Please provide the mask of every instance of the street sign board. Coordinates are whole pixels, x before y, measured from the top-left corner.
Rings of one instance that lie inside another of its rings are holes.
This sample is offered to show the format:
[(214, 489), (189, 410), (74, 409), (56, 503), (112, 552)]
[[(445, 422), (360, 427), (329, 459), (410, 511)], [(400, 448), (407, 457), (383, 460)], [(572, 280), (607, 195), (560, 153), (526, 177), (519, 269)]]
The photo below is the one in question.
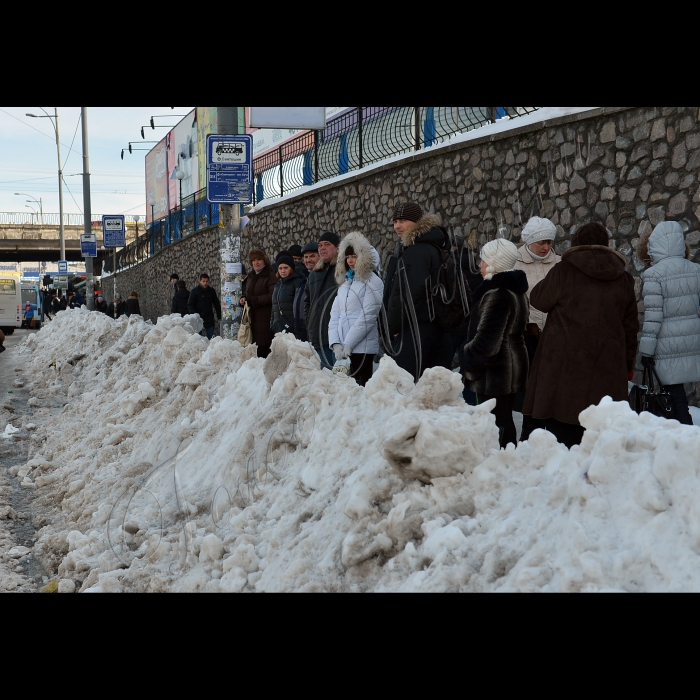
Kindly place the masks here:
[(81, 257), (97, 257), (96, 235), (91, 233), (89, 234), (80, 234), (81, 248)]
[(126, 236), (125, 219), (124, 215), (103, 215), (102, 219), (103, 229), (103, 245), (107, 248), (125, 247), (126, 243)]
[(252, 202), (252, 162), (253, 136), (248, 134), (232, 135), (208, 134), (207, 139), (206, 157), (207, 195), (207, 200), (212, 203), (223, 203), (228, 204), (241, 203), (246, 204)]
[(58, 271), (59, 275), (67, 275), (68, 273), (68, 262), (64, 260), (62, 261), (58, 261)]

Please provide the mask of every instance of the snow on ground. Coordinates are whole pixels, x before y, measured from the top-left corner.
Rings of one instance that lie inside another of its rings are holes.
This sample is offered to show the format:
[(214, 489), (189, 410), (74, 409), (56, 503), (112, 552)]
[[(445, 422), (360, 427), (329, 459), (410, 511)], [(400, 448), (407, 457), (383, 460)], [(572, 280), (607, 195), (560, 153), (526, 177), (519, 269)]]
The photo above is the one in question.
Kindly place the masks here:
[(606, 399), (580, 414), (587, 429), (582, 445), (569, 451), (545, 431), (535, 431), (528, 442), (500, 451), (490, 402), (475, 408), (463, 403), (459, 375), (440, 368), (427, 371), (417, 384), (387, 356), (366, 388), (322, 369), (308, 345), (278, 334), (266, 361), (236, 342), (198, 336), (199, 317), (161, 317), (155, 326), (137, 317), (114, 319), (82, 309), (64, 311), (22, 345), (29, 371), (35, 379), (33, 406), (64, 396), (68, 404), (57, 421), (36, 425), (43, 445), (22, 470), (24, 487), (33, 491), (35, 508), (56, 513), (39, 532), (34, 554), (52, 575), (81, 591), (639, 591), (700, 590), (700, 487), (698, 479), (699, 429), (645, 414), (638, 416), (627, 405)]

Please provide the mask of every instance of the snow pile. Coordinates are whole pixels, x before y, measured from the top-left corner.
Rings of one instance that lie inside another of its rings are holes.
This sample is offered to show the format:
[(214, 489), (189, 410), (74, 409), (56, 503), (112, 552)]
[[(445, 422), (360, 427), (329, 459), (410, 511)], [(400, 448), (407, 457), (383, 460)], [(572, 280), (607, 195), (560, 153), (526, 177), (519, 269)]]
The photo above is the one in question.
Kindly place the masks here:
[(37, 427), (44, 445), (24, 467), (24, 485), (34, 488), (35, 508), (58, 509), (62, 515), (41, 529), (34, 554), (63, 581), (73, 581), (80, 591), (394, 591), (491, 591), (700, 590), (700, 488), (697, 475), (700, 429), (632, 412), (626, 404), (605, 400), (580, 416), (587, 429), (581, 446), (568, 451), (547, 432), (535, 431), (528, 442), (499, 452), (491, 402), (475, 408), (463, 403), (459, 376), (444, 369), (428, 370), (417, 384), (387, 356), (366, 388), (323, 369), (308, 345), (278, 334), (266, 361), (255, 357), (255, 349), (216, 337), (210, 342), (197, 335), (199, 317), (161, 317), (155, 326), (137, 317), (114, 319), (82, 309), (62, 312), (24, 345), (39, 405), (50, 397), (69, 395), (71, 403), (56, 424)]

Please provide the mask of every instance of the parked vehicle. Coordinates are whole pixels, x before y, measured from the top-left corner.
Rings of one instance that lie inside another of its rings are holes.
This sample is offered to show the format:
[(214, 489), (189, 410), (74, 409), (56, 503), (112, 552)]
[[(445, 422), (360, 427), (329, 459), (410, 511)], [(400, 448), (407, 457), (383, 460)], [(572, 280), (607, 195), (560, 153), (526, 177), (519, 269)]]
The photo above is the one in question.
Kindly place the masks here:
[(19, 272), (12, 272), (2, 271), (0, 274), (0, 327), (5, 335), (14, 333), (15, 328), (21, 328), (23, 319), (21, 308), (22, 299), (21, 294), (21, 280)]

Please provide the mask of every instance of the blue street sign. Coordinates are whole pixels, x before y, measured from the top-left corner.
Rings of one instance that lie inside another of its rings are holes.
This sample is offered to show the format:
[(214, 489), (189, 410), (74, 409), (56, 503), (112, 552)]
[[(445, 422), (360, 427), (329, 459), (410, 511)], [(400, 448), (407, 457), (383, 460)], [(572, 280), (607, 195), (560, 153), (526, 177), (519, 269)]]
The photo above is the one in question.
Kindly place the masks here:
[(102, 217), (103, 231), (103, 245), (107, 248), (124, 247), (126, 244), (126, 236), (125, 219), (124, 215), (105, 215)]
[(64, 275), (68, 274), (68, 262), (64, 260), (65, 261), (58, 261), (58, 274), (60, 275)]
[(206, 155), (207, 200), (212, 203), (220, 203), (233, 204), (238, 203), (247, 204), (252, 202), (252, 162), (253, 136), (248, 134), (234, 135), (227, 135), (209, 134), (207, 138)]
[(96, 235), (91, 233), (91, 234), (80, 234), (81, 248), (81, 257), (96, 257), (97, 255)]

